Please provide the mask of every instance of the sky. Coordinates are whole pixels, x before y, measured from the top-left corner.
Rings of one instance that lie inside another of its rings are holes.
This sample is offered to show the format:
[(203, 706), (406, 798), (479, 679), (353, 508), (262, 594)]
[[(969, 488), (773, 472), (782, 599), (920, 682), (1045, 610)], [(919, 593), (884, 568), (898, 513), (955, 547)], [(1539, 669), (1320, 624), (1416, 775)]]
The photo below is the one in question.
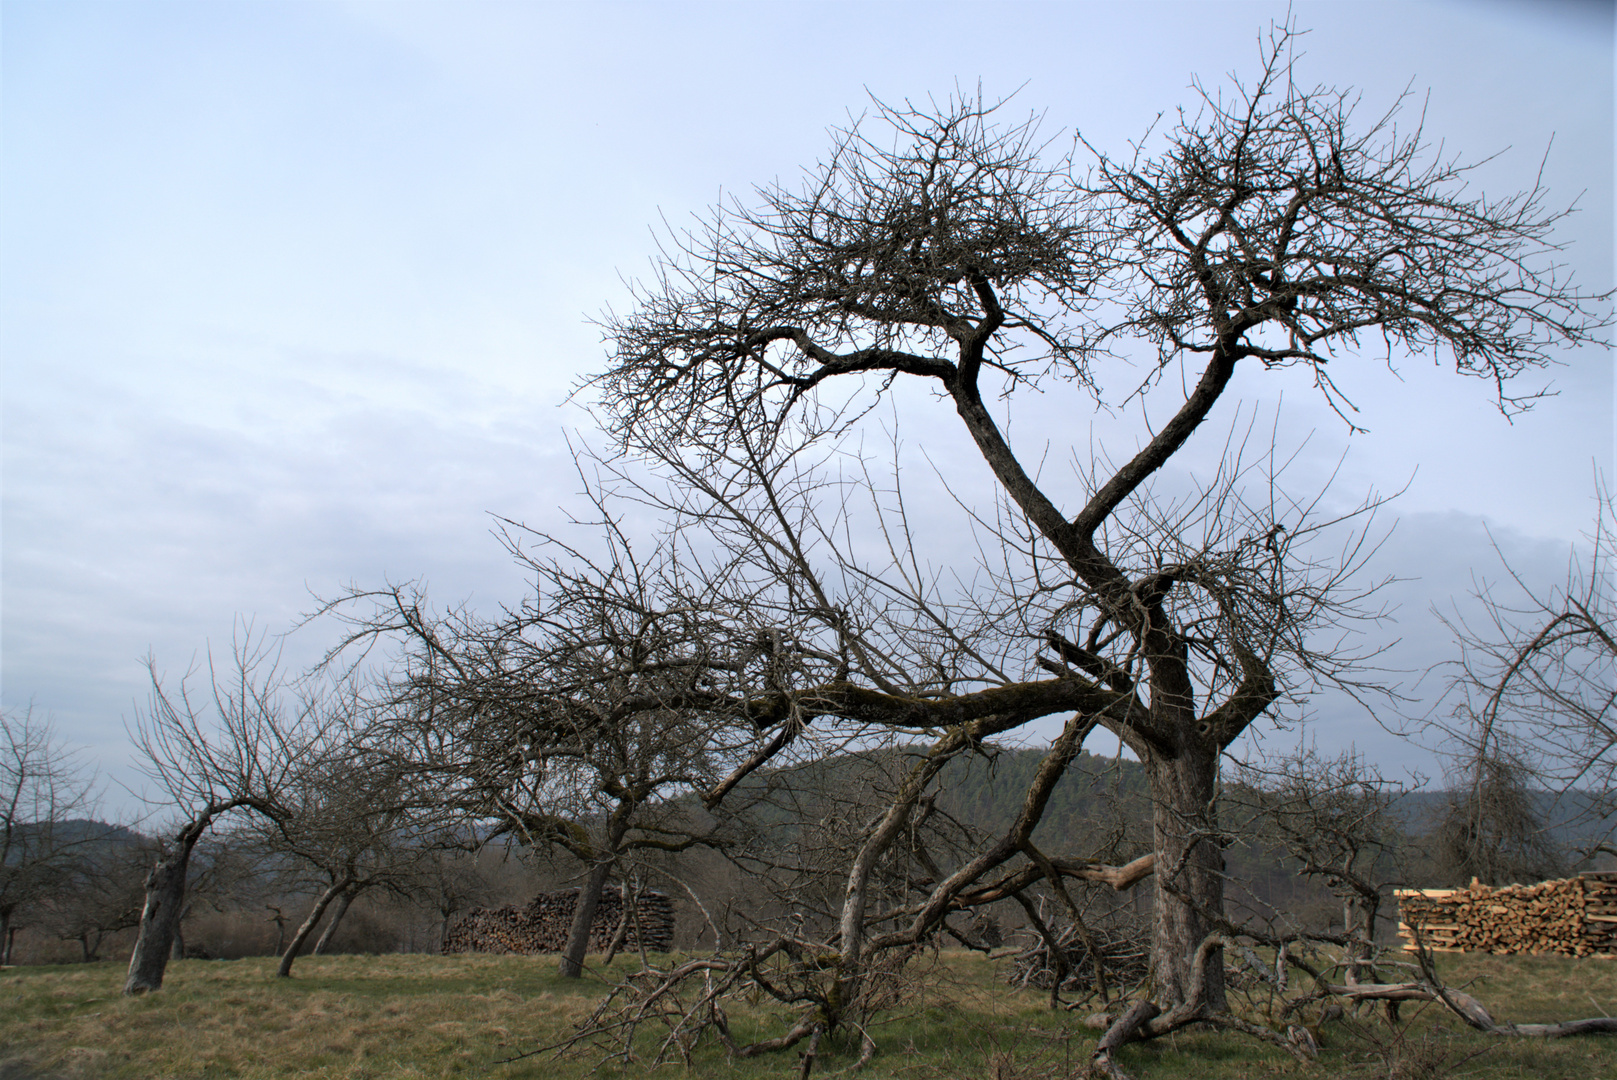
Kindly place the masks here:
[[(1611, 5), (1568, 2), (1246, 3), (108, 3), (0, 2), (0, 701), (45, 714), (117, 785), (138, 790), (124, 729), (146, 697), (148, 657), (173, 680), (247, 628), (274, 635), (344, 585), (424, 580), (436, 597), (490, 610), (523, 594), (523, 575), (489, 534), (494, 514), (553, 529), (579, 504), (566, 436), (590, 425), (569, 392), (605, 362), (596, 316), (628, 307), (627, 281), (648, 271), (663, 221), (678, 226), (720, 198), (798, 175), (828, 148), (827, 131), (870, 106), (976, 88), (1043, 116), (1043, 131), (1119, 151), (1190, 97), (1189, 84), (1256, 70), (1259, 33), (1289, 11), (1304, 37), (1301, 81), (1358, 88), (1367, 118), (1398, 101), (1446, 151), (1477, 162), (1477, 190), (1508, 194), (1541, 179), (1553, 204), (1579, 207), (1558, 232), (1568, 266), (1591, 291), (1611, 288), (1613, 253), (1613, 49)], [(1608, 348), (1568, 353), (1546, 379), (1556, 396), (1507, 421), (1485, 387), (1420, 360), (1369, 360), (1347, 376), (1366, 433), (1351, 435), (1301, 380), (1242, 378), (1243, 409), (1272, 418), (1308, 480), (1336, 471), (1336, 492), (1402, 492), (1378, 519), (1391, 528), (1373, 569), (1399, 575), (1390, 659), (1406, 685), (1453, 650), (1428, 611), (1501, 574), (1501, 553), (1531, 583), (1555, 580), (1594, 512), (1595, 474), (1613, 471), (1613, 366)], [(1302, 736), (1329, 750), (1355, 745), (1390, 771), (1439, 768), (1438, 759), (1335, 701)], [(1018, 435), (1081, 451), (1100, 438), (1114, 451), (1132, 437), (1112, 419), (1054, 404), (1019, 421)], [(910, 444), (930, 460), (976, 467), (919, 416)], [(286, 639), (287, 665), (307, 664), (331, 639), (318, 624)]]

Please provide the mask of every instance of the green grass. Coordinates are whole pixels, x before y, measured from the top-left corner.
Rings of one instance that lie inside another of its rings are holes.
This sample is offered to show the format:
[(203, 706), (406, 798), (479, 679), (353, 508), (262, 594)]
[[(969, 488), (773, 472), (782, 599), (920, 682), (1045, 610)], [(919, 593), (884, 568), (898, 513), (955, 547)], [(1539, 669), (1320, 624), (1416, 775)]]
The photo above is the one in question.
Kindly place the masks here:
[[(120, 996), (123, 966), (112, 963), (0, 970), (0, 1078), (75, 1078), (427, 1078), (481, 1075), (521, 1080), (645, 1074), (641, 1065), (600, 1064), (598, 1055), (560, 1062), (546, 1056), (500, 1065), (501, 1060), (562, 1037), (602, 997), (609, 973), (573, 983), (554, 976), (554, 958), (395, 956), (302, 958), (292, 980), (275, 980), (273, 959), (171, 963), (163, 992), (134, 1000)], [(1134, 1076), (1220, 1080), (1280, 1076), (1530, 1077), (1534, 1080), (1617, 1076), (1617, 1036), (1551, 1042), (1492, 1039), (1461, 1029), (1435, 1007), (1404, 1007), (1404, 1027), (1393, 1030), (1376, 1011), (1325, 1026), (1326, 1049), (1318, 1066), (1307, 1067), (1243, 1037), (1193, 1031), (1125, 1050), (1120, 1061)], [(1072, 1014), (1048, 1012), (1045, 995), (1011, 991), (998, 984), (995, 967), (978, 957), (951, 954), (940, 968), (926, 975), (913, 998), (872, 1031), (882, 1049), (863, 1076), (926, 1079), (964, 1076), (1016, 1080), (1073, 1075), (1087, 1060), (1097, 1035)], [(1446, 980), (1469, 987), (1500, 1019), (1524, 1022), (1577, 1018), (1617, 1011), (1617, 962), (1539, 957), (1444, 956), (1440, 966)], [(731, 1063), (717, 1045), (702, 1045), (693, 1074), (707, 1078), (796, 1076), (796, 1053)], [(729, 1009), (736, 1036), (778, 1032), (783, 1013), (764, 1004)], [(816, 1076), (847, 1067), (857, 1054), (857, 1036), (826, 1040)]]

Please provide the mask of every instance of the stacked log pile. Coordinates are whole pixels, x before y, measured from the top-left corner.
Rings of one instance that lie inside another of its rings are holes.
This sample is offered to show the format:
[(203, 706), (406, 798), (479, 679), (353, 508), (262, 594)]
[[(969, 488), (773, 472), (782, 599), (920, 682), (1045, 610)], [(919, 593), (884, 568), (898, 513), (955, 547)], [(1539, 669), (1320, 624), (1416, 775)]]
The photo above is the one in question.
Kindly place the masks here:
[[(565, 947), (577, 906), (579, 889), (539, 894), (524, 907), (510, 906), (494, 909), (472, 909), (449, 929), (442, 946), (442, 953), (486, 952), (524, 955), (561, 952)], [(643, 943), (648, 950), (671, 951), (675, 916), (669, 896), (658, 892), (643, 892), (633, 898), (633, 911), (627, 911), (620, 891), (608, 888), (602, 896), (591, 927), (589, 951), (604, 952), (617, 934), (626, 913), (630, 915), (621, 947), (632, 951)]]
[(1574, 956), (1617, 953), (1617, 872), (1587, 872), (1575, 878), (1493, 888), (1474, 881), (1465, 889), (1398, 890), (1401, 920), (1398, 932), (1409, 952), (1417, 949), (1416, 937), (1433, 951), (1476, 951), (1500, 954), (1547, 953)]

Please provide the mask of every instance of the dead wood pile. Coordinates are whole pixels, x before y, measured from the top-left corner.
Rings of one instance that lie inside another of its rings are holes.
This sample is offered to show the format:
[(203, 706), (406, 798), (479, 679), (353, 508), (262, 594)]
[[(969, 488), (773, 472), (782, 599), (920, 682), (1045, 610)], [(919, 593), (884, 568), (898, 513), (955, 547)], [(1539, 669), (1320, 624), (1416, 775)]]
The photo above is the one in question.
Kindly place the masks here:
[[(1094, 945), (1093, 953), (1074, 928), (1068, 926), (1056, 931), (1056, 938), (1066, 962), (1067, 973), (1060, 986), (1062, 992), (1087, 993), (1099, 990), (1096, 958), (1104, 971), (1106, 986), (1112, 990), (1135, 986), (1145, 978), (1149, 960), (1148, 935), (1141, 927), (1125, 926), (1091, 928), (1089, 936)], [(1021, 988), (1052, 989), (1057, 979), (1056, 957), (1047, 941), (1041, 936), (1011, 959), (1005, 981)]]
[[(442, 948), (444, 954), (479, 952), (518, 954), (560, 953), (565, 947), (577, 906), (579, 889), (539, 894), (524, 907), (510, 906), (494, 909), (474, 908), (448, 930)], [(673, 903), (665, 893), (644, 892), (632, 897), (621, 947), (632, 951), (642, 944), (648, 949), (662, 952), (671, 951), (674, 927)], [(626, 912), (621, 891), (609, 888), (603, 892), (592, 924), (589, 949), (594, 952), (605, 951), (618, 933)]]
[(1532, 885), (1486, 886), (1475, 881), (1463, 889), (1399, 890), (1396, 894), (1400, 907), (1399, 933), (1409, 951), (1417, 949), (1416, 939), (1435, 951), (1476, 951), (1500, 954), (1549, 953), (1572, 956), (1617, 953), (1617, 872), (1587, 872), (1575, 878), (1547, 881)]

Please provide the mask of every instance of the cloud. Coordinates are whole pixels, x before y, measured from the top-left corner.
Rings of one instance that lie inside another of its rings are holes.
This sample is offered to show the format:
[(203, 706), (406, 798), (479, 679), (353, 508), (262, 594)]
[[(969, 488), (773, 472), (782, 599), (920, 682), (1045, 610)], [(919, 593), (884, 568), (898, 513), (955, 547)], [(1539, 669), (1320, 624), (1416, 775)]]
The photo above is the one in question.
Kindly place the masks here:
[[(142, 693), (141, 656), (181, 669), (205, 642), (227, 640), (239, 614), (277, 632), (309, 605), (309, 590), (425, 576), (438, 596), (492, 604), (521, 594), (522, 577), (488, 534), (490, 511), (548, 527), (577, 487), (559, 430), (582, 419), (556, 405), (603, 354), (588, 314), (627, 303), (627, 285), (655, 251), (660, 221), (676, 231), (720, 195), (795, 176), (826, 149), (824, 129), (865, 108), (870, 93), (895, 102), (982, 84), (989, 97), (1016, 91), (1010, 112), (1040, 111), (1057, 148), (1077, 129), (1115, 150), (1185, 99), (1188, 79), (1251, 69), (1257, 34), (1285, 5), (999, 5), (985, 24), (976, 6), (938, 5), (918, 24), (913, 4), (865, 4), (857, 34), (820, 5), (704, 6), (390, 4), (150, 7), (8, 3), (0, 73), (7, 151), (0, 175), (0, 325), (6, 345), (0, 635), (6, 705), (36, 702), (111, 763), (125, 755), (120, 722)], [(1337, 484), (1346, 497), (1415, 480), (1403, 502), (1406, 519), (1385, 551), (1452, 592), (1451, 569), (1491, 557), (1472, 526), (1486, 518), (1535, 552), (1533, 536), (1570, 538), (1585, 520), (1590, 462), (1611, 463), (1613, 382), (1609, 350), (1587, 350), (1551, 374), (1563, 395), (1509, 426), (1490, 407), (1488, 391), (1420, 359), (1382, 357), (1371, 343), (1341, 366), (1371, 435), (1348, 437), (1306, 384), (1269, 372), (1241, 378), (1246, 415), (1280, 409), (1283, 444), (1312, 440), (1295, 480), (1316, 485), (1352, 446)], [(1517, 190), (1542, 173), (1557, 205), (1585, 195), (1563, 232), (1569, 265), (1596, 292), (1611, 282), (1611, 58), (1608, 35), (1564, 32), (1514, 8), (1414, 4), (1304, 7), (1306, 80), (1361, 87), (1368, 116), (1415, 88), (1406, 115), (1473, 160), (1504, 151), (1473, 175), (1481, 191)], [(1092, 431), (1116, 455), (1139, 440), (1138, 416), (1106, 417), (1056, 394), (1019, 406), (1013, 437), (1065, 471), (1090, 453)], [(901, 416), (918, 497), (946, 505), (926, 459), (969, 488), (982, 467), (930, 410)], [(1430, 627), (1408, 614), (1407, 667), (1436, 656)], [(783, 73), (780, 43), (816, 58), (812, 78)], [(1421, 515), (1460, 511), (1449, 537)], [(1404, 603), (1411, 612), (1449, 593), (1429, 590)]]

